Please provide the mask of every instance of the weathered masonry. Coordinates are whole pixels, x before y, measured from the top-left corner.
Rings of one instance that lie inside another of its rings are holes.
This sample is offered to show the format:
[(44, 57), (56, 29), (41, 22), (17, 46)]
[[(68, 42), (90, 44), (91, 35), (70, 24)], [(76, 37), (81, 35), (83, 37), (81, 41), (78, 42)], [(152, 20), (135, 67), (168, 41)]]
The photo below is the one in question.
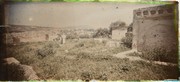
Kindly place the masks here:
[(126, 36), (124, 34), (128, 31), (124, 28), (116, 28), (118, 29), (113, 29), (112, 32), (112, 39), (115, 40), (120, 40), (124, 37)]
[(21, 32), (7, 33), (5, 35), (5, 41), (4, 39), (5, 42), (3, 43), (10, 44), (17, 44), (23, 42), (37, 42), (48, 41), (52, 41), (59, 36), (57, 35), (58, 31), (49, 30), (51, 31), (31, 31)]
[(133, 26), (133, 41), (132, 45), (133, 49), (137, 49), (137, 51), (142, 51), (155, 49), (162, 48), (168, 50), (177, 50), (178, 42), (178, 38), (177, 21), (175, 16), (177, 15), (176, 10), (177, 9), (175, 5), (160, 5), (162, 6), (157, 6), (153, 7), (143, 8), (135, 10), (134, 9), (133, 15), (134, 13)]

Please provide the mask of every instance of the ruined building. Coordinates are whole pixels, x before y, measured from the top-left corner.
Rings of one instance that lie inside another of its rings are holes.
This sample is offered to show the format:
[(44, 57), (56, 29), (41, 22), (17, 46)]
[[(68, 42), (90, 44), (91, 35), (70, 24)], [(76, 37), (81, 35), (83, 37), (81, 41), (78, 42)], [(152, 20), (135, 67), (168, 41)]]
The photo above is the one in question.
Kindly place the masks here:
[(142, 8), (134, 10), (133, 15), (134, 15), (133, 24), (133, 37), (132, 48), (137, 50), (138, 51), (143, 51), (156, 49), (161, 48), (171, 51), (172, 50), (176, 50), (177, 52), (178, 40), (178, 35), (177, 22), (176, 18), (178, 18), (176, 13), (178, 12), (174, 9), (176, 9), (178, 8), (174, 5), (162, 5), (160, 6), (150, 7), (146, 8)]
[(112, 40), (120, 40), (124, 37), (125, 37), (124, 33), (125, 34), (127, 30), (126, 31), (126, 26), (125, 22), (119, 21), (115, 21), (117, 22), (111, 23), (110, 27), (110, 31), (112, 36), (111, 35)]
[(113, 29), (112, 32), (112, 39), (115, 40), (120, 40), (124, 37), (126, 36), (124, 35), (126, 32), (126, 28), (120, 28), (122, 29), (117, 28), (119, 29)]

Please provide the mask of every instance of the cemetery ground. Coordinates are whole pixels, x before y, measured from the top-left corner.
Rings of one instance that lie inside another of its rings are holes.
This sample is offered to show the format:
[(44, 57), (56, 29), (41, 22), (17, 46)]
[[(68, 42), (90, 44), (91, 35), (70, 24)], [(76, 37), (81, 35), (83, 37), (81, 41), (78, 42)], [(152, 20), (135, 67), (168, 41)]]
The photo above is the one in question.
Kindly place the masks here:
[(110, 47), (106, 46), (106, 41), (104, 41), (100, 42), (92, 39), (81, 39), (79, 40), (67, 39), (65, 44), (61, 44), (58, 42), (42, 42), (26, 43), (22, 43), (18, 45), (8, 47), (8, 53), (9, 55), (14, 57), (18, 60), (23, 64), (29, 65), (33, 67), (39, 77), (43, 80), (80, 80), (78, 79), (85, 80), (89, 80), (93, 79), (98, 80), (139, 80), (154, 80), (173, 79), (177, 79), (178, 75), (178, 67), (176, 66), (169, 66), (156, 64), (152, 63), (148, 63), (143, 61), (132, 61), (127, 58), (120, 58), (113, 56), (113, 54), (117, 54), (124, 51), (130, 50), (131, 49), (124, 47), (126, 46), (121, 45), (118, 47)]

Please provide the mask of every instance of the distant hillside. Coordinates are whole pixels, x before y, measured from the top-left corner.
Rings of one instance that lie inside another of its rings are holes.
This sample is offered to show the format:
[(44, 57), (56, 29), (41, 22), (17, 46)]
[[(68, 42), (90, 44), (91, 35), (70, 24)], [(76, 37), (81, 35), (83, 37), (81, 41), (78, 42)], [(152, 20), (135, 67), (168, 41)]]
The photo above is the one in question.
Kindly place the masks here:
[(21, 25), (8, 25), (7, 30), (6, 31), (10, 33), (14, 32), (18, 32), (31, 31), (35, 31), (46, 30), (59, 29), (57, 28), (47, 27), (35, 26)]
[(53, 29), (56, 30), (56, 29), (59, 30), (59, 29), (64, 30), (72, 30), (85, 29), (83, 30), (88, 29), (94, 30), (90, 27), (88, 26), (76, 26), (62, 27), (48, 27), (36, 26), (22, 25), (8, 25), (7, 30), (6, 30), (8, 33), (17, 32), (32, 31), (43, 31), (41, 30), (46, 31), (48, 31)]
[(81, 25), (83, 26), (71, 26), (63, 27), (59, 27), (62, 29), (94, 29), (90, 26), (86, 25)]

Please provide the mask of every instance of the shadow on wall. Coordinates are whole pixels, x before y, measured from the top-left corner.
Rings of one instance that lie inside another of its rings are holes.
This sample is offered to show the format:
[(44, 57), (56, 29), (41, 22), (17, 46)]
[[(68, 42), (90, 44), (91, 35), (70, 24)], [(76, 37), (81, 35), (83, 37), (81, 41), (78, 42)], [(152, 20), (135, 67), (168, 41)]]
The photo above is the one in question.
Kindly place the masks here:
[(177, 11), (173, 9), (174, 7), (174, 5), (162, 5), (160, 6), (144, 8), (139, 9), (135, 10), (134, 11), (133, 33), (134, 37), (133, 38), (133, 44), (135, 44), (138, 51), (145, 51), (144, 49), (148, 50), (149, 49), (153, 49), (157, 47), (159, 47), (166, 46), (163, 48), (166, 48), (168, 50), (176, 50), (177, 48), (177, 33), (176, 29), (174, 24), (176, 21), (173, 20), (175, 19), (174, 16), (175, 14), (172, 12), (170, 11)]
[(147, 59), (159, 61), (163, 61), (168, 62), (178, 63), (178, 35), (177, 37), (178, 33), (177, 28), (175, 24), (175, 22), (177, 22), (176, 18), (174, 18), (177, 13), (175, 13), (175, 12), (177, 8), (175, 8), (176, 4), (172, 4), (170, 5), (164, 5), (152, 7), (137, 9), (138, 10), (134, 10), (133, 29), (133, 45), (135, 45), (136, 46), (132, 48), (136, 48), (139, 51), (144, 53), (142, 56)]

